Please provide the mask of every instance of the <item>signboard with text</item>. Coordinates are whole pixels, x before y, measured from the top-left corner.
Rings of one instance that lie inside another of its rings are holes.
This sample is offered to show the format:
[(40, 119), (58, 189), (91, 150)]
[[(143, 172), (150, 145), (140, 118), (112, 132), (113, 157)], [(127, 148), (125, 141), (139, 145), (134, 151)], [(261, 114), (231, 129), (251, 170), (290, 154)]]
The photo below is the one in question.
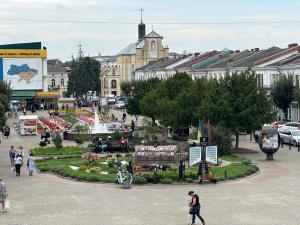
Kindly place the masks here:
[[(196, 164), (197, 163), (201, 162), (201, 155), (202, 147), (190, 147), (189, 150), (189, 166), (192, 166)], [(217, 150), (217, 146), (204, 146), (205, 148), (206, 154), (205, 152), (206, 157), (206, 161), (213, 164), (218, 164), (218, 157)]]
[(177, 146), (175, 145), (168, 145), (164, 146), (156, 146), (158, 147), (152, 146), (135, 146), (135, 156), (136, 164), (139, 164), (144, 166), (165, 165), (169, 165), (175, 163), (176, 163), (176, 156)]
[(201, 161), (201, 147), (193, 147), (189, 148), (189, 166), (191, 166)]
[(207, 146), (206, 149), (206, 161), (213, 164), (218, 164), (218, 157), (217, 150), (217, 146)]

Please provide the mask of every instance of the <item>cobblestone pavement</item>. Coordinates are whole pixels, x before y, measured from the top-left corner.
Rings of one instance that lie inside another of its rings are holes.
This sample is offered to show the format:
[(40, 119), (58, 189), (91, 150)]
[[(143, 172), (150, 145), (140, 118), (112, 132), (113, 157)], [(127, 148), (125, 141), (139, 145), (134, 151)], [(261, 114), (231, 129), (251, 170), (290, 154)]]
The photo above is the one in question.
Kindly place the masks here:
[(18, 146), (22, 144), (28, 149), (37, 145), (40, 137), (20, 137), (13, 130), (11, 136), (0, 145), (0, 173), (8, 187), (11, 208), (10, 212), (0, 212), (0, 225), (83, 225), (87, 224), (114, 225), (182, 225), (187, 224), (187, 205), (188, 201), (187, 192), (193, 190), (199, 193), (202, 205), (201, 213), (206, 220), (208, 225), (274, 225), (278, 224), (287, 225), (300, 225), (300, 216), (298, 212), (300, 207), (300, 182), (299, 178), (300, 174), (299, 154), (294, 147), (291, 151), (286, 147), (275, 154), (275, 161), (270, 162), (264, 161), (265, 155), (259, 152), (256, 144), (246, 140), (241, 141), (242, 146), (257, 150), (256, 154), (246, 154), (245, 156), (253, 160), (260, 168), (260, 173), (254, 176), (236, 181), (214, 184), (198, 185), (160, 185), (134, 186), (129, 190), (124, 190), (114, 184), (95, 184), (79, 182), (63, 179), (51, 174), (37, 174), (33, 177), (29, 177), (23, 166), (21, 177), (16, 177), (10, 170), (9, 165), (8, 150), (10, 145)]

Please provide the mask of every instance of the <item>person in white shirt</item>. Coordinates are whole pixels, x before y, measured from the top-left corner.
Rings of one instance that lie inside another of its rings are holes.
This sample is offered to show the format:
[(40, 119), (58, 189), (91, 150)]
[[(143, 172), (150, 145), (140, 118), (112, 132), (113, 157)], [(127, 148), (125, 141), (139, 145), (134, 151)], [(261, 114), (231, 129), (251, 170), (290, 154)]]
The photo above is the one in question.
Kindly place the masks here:
[(16, 174), (16, 176), (20, 176), (21, 168), (22, 164), (23, 164), (21, 155), (20, 154), (16, 154), (15, 158), (14, 159)]

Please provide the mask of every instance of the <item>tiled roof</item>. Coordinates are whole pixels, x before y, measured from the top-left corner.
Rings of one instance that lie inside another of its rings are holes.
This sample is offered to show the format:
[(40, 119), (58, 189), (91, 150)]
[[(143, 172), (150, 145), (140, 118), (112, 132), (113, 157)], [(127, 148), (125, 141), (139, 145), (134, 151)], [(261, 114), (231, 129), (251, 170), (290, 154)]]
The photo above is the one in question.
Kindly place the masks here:
[(247, 50), (245, 50), (241, 52), (234, 52), (231, 54), (222, 59), (219, 60), (213, 64), (209, 65), (208, 68), (226, 68), (231, 67), (232, 64), (244, 58), (252, 55), (256, 53), (255, 52)]
[(294, 52), (300, 52), (300, 46), (297, 46), (289, 48), (277, 53), (264, 58), (260, 60), (255, 62), (255, 65), (260, 65), (271, 61), (277, 58), (283, 57), (284, 56), (288, 54), (290, 54)]
[(52, 60), (47, 60), (47, 71), (50, 73), (60, 73), (67, 72), (67, 68), (63, 67), (63, 64), (60, 60), (56, 59), (50, 59)]
[(299, 64), (300, 66), (300, 53), (295, 53), (297, 54), (294, 54), (291, 56), (282, 60), (281, 60), (267, 66), (274, 66), (289, 65)]
[(148, 63), (148, 64), (137, 69), (136, 71), (143, 71), (156, 70), (160, 70), (164, 69), (168, 66), (177, 62), (178, 62), (184, 58), (182, 57), (176, 58), (172, 58), (167, 57), (152, 61)]
[(232, 53), (232, 51), (226, 49), (216, 54), (208, 58), (197, 63), (192, 65), (192, 69), (205, 69), (209, 67), (211, 65), (219, 61), (219, 60), (223, 60), (226, 57)]
[(256, 62), (267, 57), (275, 54), (282, 51), (282, 49), (277, 47), (271, 47), (271, 48), (264, 50), (256, 52), (254, 50), (254, 54), (251, 55), (242, 59), (237, 61), (230, 66), (234, 67), (251, 67), (255, 65), (255, 61)]
[(189, 67), (192, 66), (192, 65), (204, 60), (208, 58), (217, 54), (218, 54), (218, 52), (214, 50), (215, 51), (206, 52), (197, 56), (190, 60), (182, 64), (177, 67), (178, 69), (183, 68)]

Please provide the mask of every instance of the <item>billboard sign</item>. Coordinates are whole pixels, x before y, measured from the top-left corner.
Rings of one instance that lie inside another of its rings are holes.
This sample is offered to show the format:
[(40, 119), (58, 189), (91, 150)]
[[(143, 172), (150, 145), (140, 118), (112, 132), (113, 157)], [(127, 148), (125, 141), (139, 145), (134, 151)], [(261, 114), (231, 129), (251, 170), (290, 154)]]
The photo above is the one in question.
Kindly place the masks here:
[(34, 89), (34, 90), (43, 88), (42, 62), (42, 58), (5, 58), (0, 60), (0, 78), (6, 81), (11, 83), (11, 88), (14, 90), (30, 90)]

